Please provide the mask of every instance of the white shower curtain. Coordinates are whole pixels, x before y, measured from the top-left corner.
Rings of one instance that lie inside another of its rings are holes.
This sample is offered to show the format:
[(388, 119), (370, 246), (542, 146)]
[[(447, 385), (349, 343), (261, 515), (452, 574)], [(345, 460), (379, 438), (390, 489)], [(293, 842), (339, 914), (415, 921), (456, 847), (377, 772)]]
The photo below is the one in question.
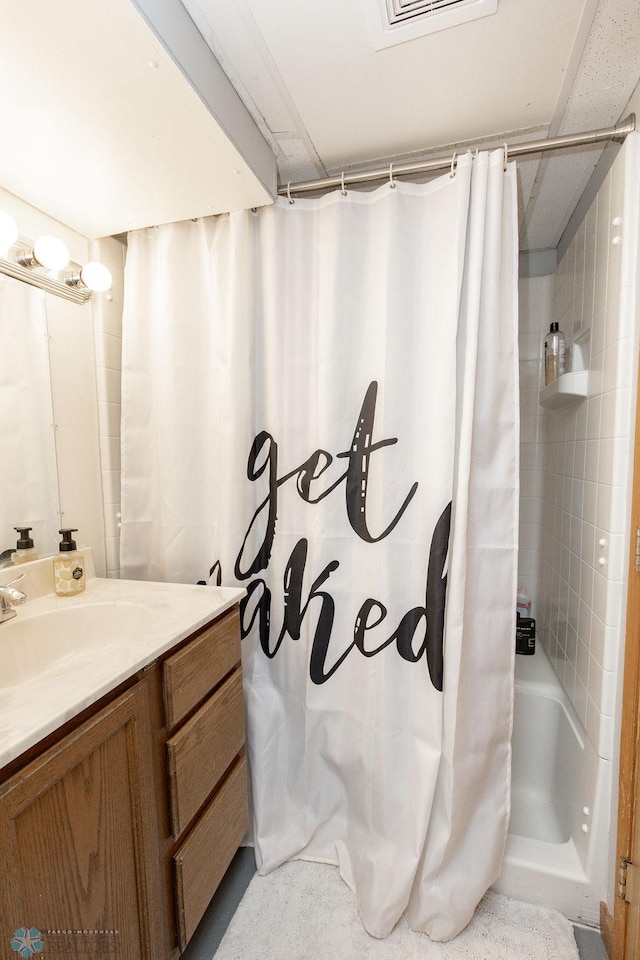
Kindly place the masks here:
[(438, 940), (452, 938), (465, 926), (486, 889), (498, 877), (508, 828), (517, 533), (517, 246), (515, 170), (499, 152), (461, 158), (454, 173), (427, 184), (388, 183), (373, 192), (341, 191), (318, 199), (278, 200), (272, 207), (136, 232), (130, 236), (126, 273), (123, 372), (122, 576), (148, 579), (239, 583), (249, 591), (241, 609), (254, 839), (259, 872), (266, 873), (290, 858), (335, 862), (356, 896), (363, 923), (373, 936), (386, 937), (405, 910), (412, 926)]

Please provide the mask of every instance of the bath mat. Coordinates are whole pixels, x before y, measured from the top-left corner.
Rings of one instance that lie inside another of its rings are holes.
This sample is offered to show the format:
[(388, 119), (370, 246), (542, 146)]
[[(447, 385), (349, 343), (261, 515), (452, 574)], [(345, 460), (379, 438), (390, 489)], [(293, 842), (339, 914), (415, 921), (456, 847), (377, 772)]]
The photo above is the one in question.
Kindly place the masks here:
[(556, 911), (513, 900), (492, 892), (486, 894), (467, 928), (454, 940), (447, 943), (434, 943), (425, 935), (412, 931), (403, 918), (385, 941), (368, 936), (361, 924), (352, 892), (341, 879), (336, 867), (315, 862), (295, 861), (285, 864), (266, 877), (254, 876), (215, 954), (215, 960), (579, 960), (571, 923)]

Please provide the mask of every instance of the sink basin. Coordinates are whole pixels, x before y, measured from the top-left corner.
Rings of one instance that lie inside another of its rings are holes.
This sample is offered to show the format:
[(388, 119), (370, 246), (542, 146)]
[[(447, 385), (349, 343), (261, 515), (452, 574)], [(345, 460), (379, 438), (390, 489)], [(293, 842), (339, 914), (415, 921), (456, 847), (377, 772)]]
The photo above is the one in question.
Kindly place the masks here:
[(54, 610), (28, 616), (21, 613), (26, 607), (18, 608), (17, 617), (0, 624), (0, 688), (12, 687), (26, 682), (36, 676), (64, 671), (75, 662), (108, 655), (115, 641), (121, 642), (129, 637), (133, 640), (152, 621), (152, 610), (145, 605), (120, 601), (116, 602), (100, 602), (68, 607), (59, 606)]
[[(27, 597), (26, 602), (16, 607), (16, 616), (0, 624), (0, 769), (118, 687), (238, 603), (246, 593), (242, 588), (96, 577), (91, 548), (83, 548), (87, 570), (87, 589), (77, 596), (57, 597), (53, 591), (51, 556), (23, 563), (19, 572), (25, 576), (17, 584)], [(16, 573), (12, 571), (0, 577), (2, 583)]]

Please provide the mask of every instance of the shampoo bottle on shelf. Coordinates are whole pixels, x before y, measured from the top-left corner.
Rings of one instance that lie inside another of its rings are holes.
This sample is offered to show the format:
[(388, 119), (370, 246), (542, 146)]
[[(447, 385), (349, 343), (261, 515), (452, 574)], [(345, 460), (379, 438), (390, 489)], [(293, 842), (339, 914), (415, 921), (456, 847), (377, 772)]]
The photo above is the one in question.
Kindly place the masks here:
[(38, 559), (33, 539), (28, 536), (32, 528), (30, 527), (22, 528), (14, 527), (19, 536), (16, 546), (16, 550), (12, 553), (11, 558), (13, 564), (19, 564), (31, 560)]
[(59, 554), (53, 559), (54, 581), (55, 593), (60, 596), (66, 596), (80, 593), (85, 587), (85, 563), (83, 554), (77, 551), (75, 542), (72, 538), (72, 534), (78, 530), (67, 528), (59, 531), (62, 536), (62, 540), (59, 547)]
[(518, 586), (517, 591), (517, 613), (520, 617), (527, 618), (531, 617), (531, 601), (524, 586)]
[(548, 385), (560, 376), (565, 373), (565, 346), (566, 344), (564, 332), (560, 331), (558, 322), (551, 322), (549, 333), (545, 336), (544, 351), (545, 377), (545, 385)]

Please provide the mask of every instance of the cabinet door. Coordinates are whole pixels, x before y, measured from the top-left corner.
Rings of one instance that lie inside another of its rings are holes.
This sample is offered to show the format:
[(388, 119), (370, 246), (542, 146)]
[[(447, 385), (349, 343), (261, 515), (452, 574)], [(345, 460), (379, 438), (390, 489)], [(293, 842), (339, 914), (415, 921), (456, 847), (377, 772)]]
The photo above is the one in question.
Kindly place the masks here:
[(29, 956), (20, 950), (21, 941), (39, 932), (45, 956), (55, 958), (106, 956), (111, 960), (158, 960), (164, 951), (156, 912), (160, 901), (156, 849), (156, 820), (151, 795), (149, 708), (147, 684), (142, 680), (0, 786), (0, 956)]

